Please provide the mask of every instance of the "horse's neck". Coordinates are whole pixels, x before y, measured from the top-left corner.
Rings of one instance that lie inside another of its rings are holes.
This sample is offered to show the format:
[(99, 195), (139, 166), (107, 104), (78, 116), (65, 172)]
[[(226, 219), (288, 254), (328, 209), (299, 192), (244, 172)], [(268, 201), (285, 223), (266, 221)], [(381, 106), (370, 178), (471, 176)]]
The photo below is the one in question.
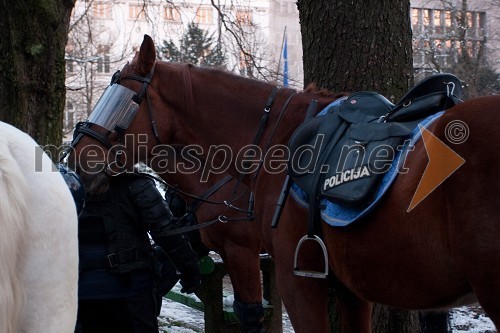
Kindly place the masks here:
[[(303, 121), (310, 99), (306, 99), (299, 95), (293, 96), (297, 100), (292, 100), (289, 105), (285, 105), (287, 101), (292, 95), (293, 91), (281, 91), (268, 115), (267, 121), (263, 121), (265, 114), (263, 105), (265, 101), (260, 100), (258, 103), (254, 103), (248, 110), (243, 110), (234, 109), (235, 117), (231, 120), (226, 122), (226, 127), (217, 126), (217, 125), (207, 127), (208, 131), (207, 135), (213, 135), (214, 141), (218, 144), (224, 144), (229, 146), (233, 154), (231, 164), (227, 166), (227, 172), (231, 173), (236, 179), (240, 179), (242, 173), (241, 169), (245, 166), (244, 160), (250, 160), (250, 162), (255, 164), (258, 160), (262, 161), (267, 160), (278, 146), (287, 146), (289, 137), (293, 132)], [(242, 157), (249, 146), (255, 143), (258, 147), (259, 155), (251, 158), (252, 154)], [(211, 152), (209, 147), (204, 147), (205, 151), (209, 151), (205, 158), (210, 161), (215, 161), (215, 167), (223, 165), (220, 159), (212, 160)], [(252, 187), (251, 177), (242, 177), (244, 184), (248, 187)], [(257, 171), (251, 166), (252, 171), (247, 171), (252, 175)], [(262, 135), (257, 134), (262, 130)]]
[[(272, 85), (254, 80), (240, 78), (227, 74), (205, 70), (195, 69), (196, 73), (192, 75), (191, 81), (193, 101), (192, 106), (187, 108), (187, 112), (178, 112), (179, 120), (177, 136), (183, 143), (199, 145), (207, 163), (211, 164), (215, 167), (220, 167), (231, 158), (231, 162), (225, 170), (237, 177), (240, 173), (235, 163), (246, 147), (254, 143), (258, 145), (263, 156), (270, 144), (287, 144), (286, 140), (296, 127), (303, 121), (309, 102), (316, 97), (315, 94), (296, 93), (290, 89), (279, 89), (268, 114), (267, 120), (263, 122), (266, 104), (274, 89)], [(229, 149), (232, 155), (228, 156), (224, 150), (225, 146)], [(262, 136), (257, 134), (262, 129)]]
[[(283, 130), (288, 131), (299, 124), (307, 107), (306, 103), (295, 103), (295, 107), (289, 106), (285, 110), (285, 104), (294, 91), (290, 89), (279, 89), (270, 111), (265, 109), (274, 87), (264, 83), (259, 84), (252, 82), (252, 88), (240, 87), (227, 82), (215, 85), (213, 91), (206, 86), (195, 89), (198, 100), (195, 101), (196, 109), (194, 118), (186, 119), (188, 127), (196, 129), (191, 134), (195, 136), (196, 143), (206, 144), (205, 148), (210, 148), (210, 146), (223, 144), (229, 146), (235, 154), (243, 147), (255, 143), (263, 148), (270, 135), (276, 134), (275, 128), (279, 119), (284, 115), (276, 130)], [(262, 128), (263, 132), (261, 138), (256, 134)], [(263, 116), (268, 113), (266, 121), (264, 123)], [(304, 109), (299, 110), (300, 106)]]

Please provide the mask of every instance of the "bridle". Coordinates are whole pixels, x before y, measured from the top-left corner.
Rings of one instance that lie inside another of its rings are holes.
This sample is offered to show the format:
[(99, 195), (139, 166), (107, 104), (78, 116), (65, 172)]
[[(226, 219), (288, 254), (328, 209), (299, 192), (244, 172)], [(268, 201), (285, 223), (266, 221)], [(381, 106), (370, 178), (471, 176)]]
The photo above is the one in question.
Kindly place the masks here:
[[(122, 75), (122, 71), (118, 70), (113, 75), (109, 86), (118, 85), (132, 92), (132, 102), (135, 103), (135, 112), (127, 116), (128, 121), (110, 128), (103, 127), (100, 123), (92, 121), (92, 115), (98, 107), (100, 101), (96, 104), (89, 120), (77, 123), (74, 132), (73, 139), (69, 147), (63, 153), (61, 161), (72, 152), (80, 140), (85, 136), (87, 136), (99, 142), (111, 151), (115, 146), (110, 138), (113, 133), (117, 135), (116, 142), (123, 145), (125, 133), (127, 129), (144, 99), (146, 99), (148, 104), (147, 106), (151, 129), (158, 145), (161, 143), (157, 129), (156, 122), (153, 117), (153, 109), (147, 91), (154, 74), (155, 66), (154, 64), (151, 70), (146, 76), (141, 76), (133, 74)], [(202, 228), (217, 222), (225, 223), (231, 221), (248, 221), (254, 219), (253, 212), (253, 195), (250, 196), (249, 206), (248, 210), (242, 209), (233, 205), (232, 202), (238, 200), (245, 192), (229, 200), (225, 200), (221, 202), (210, 201), (208, 198), (232, 179), (232, 176), (227, 176), (209, 188), (206, 192), (199, 196), (178, 190), (195, 201), (190, 205), (190, 214), (194, 214), (198, 208), (202, 203), (219, 204), (225, 205), (226, 209), (232, 209), (242, 213), (246, 213), (246, 217), (242, 218), (229, 218), (223, 214), (220, 215), (214, 220), (183, 228), (170, 231), (171, 234), (181, 233)], [(103, 170), (106, 175), (111, 176), (125, 171), (126, 164), (122, 161), (123, 150), (117, 149), (115, 153), (114, 160), (111, 164), (107, 164)], [(120, 84), (121, 80), (134, 80), (142, 83), (142, 86), (138, 93), (133, 92)], [(159, 178), (153, 177), (157, 181), (161, 182), (168, 187), (175, 188)], [(98, 126), (102, 131), (96, 131), (94, 126)], [(114, 110), (102, 110), (102, 112), (114, 112)], [(110, 166), (112, 165), (117, 167), (119, 172), (116, 172), (117, 168)], [(134, 173), (138, 172), (134, 168)], [(125, 68), (130, 65), (128, 63)], [(274, 100), (275, 93), (272, 99)]]
[[(87, 136), (99, 142), (111, 151), (115, 145), (111, 142), (110, 137), (113, 133), (117, 135), (116, 142), (123, 145), (125, 132), (142, 102), (146, 96), (148, 104), (148, 110), (152, 126), (153, 133), (158, 144), (160, 142), (156, 126), (156, 122), (152, 119), (152, 110), (147, 91), (154, 74), (155, 66), (154, 64), (151, 70), (145, 77), (133, 74), (122, 76), (122, 72), (119, 70), (113, 74), (110, 84), (108, 88), (114, 85), (118, 85), (128, 90), (129, 89), (119, 84), (124, 79), (134, 80), (142, 83), (142, 87), (138, 93), (133, 92), (130, 102), (134, 109), (129, 111), (130, 114), (123, 115), (128, 121), (116, 124), (111, 128), (103, 128), (102, 124), (96, 123), (92, 121), (92, 116), (86, 121), (77, 123), (74, 130), (73, 140), (68, 148), (63, 154), (61, 160), (65, 158), (76, 146), (83, 136)], [(113, 167), (108, 163), (104, 170), (106, 174), (115, 174), (116, 170), (124, 172), (126, 166), (122, 159), (123, 154), (123, 150), (117, 149), (114, 155), (114, 162), (112, 162)], [(101, 100), (99, 100), (92, 113), (95, 113)], [(96, 131), (94, 126), (99, 126), (103, 131)], [(114, 110), (104, 110), (98, 109), (103, 112), (114, 112)]]

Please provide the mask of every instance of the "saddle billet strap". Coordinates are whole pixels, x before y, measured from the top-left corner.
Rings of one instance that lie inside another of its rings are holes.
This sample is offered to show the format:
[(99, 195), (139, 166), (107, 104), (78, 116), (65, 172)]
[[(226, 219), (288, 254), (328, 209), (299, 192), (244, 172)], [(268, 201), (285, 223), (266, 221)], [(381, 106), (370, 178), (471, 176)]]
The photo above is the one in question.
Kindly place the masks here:
[[(275, 212), (271, 224), (271, 228), (276, 228), (280, 217), (283, 205), (288, 195), (291, 184), (290, 182), (291, 178), (290, 174), (287, 174), (281, 190), (280, 195), (277, 202)], [(304, 122), (316, 115), (318, 106), (318, 100), (312, 100), (309, 105), (305, 117)], [(295, 94), (292, 94), (287, 101), (288, 103)], [(267, 148), (270, 144), (272, 140), (270, 139)]]
[[(318, 203), (320, 203), (319, 192), (317, 189), (308, 199), (309, 203), (308, 218), (307, 234), (300, 239), (295, 250), (293, 270), (294, 275), (298, 276), (323, 279), (327, 278), (329, 273), (328, 252), (322, 238), (315, 233), (316, 222), (320, 220)], [(316, 271), (310, 271), (301, 269), (298, 265), (299, 252), (302, 246), (306, 242), (316, 242), (320, 247), (323, 255), (324, 269), (322, 272)], [(348, 126), (348, 122), (342, 122), (329, 143), (326, 149), (329, 151), (337, 144)], [(313, 184), (315, 184), (314, 188), (318, 188), (318, 184), (322, 173), (318, 172), (314, 176)], [(327, 154), (324, 154), (318, 164), (320, 166), (325, 163)]]

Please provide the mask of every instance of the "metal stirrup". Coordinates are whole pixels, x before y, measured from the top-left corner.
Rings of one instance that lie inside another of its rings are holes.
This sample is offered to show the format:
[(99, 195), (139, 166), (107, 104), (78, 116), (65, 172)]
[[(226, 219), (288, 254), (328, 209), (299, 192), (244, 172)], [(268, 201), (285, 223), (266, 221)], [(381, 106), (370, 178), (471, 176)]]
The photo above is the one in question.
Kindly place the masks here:
[[(326, 247), (324, 243), (321, 238), (316, 235), (311, 236), (305, 235), (300, 240), (297, 245), (295, 252), (294, 259), (294, 275), (298, 276), (316, 278), (326, 279), (328, 275), (329, 271), (328, 260), (328, 255)], [(324, 272), (300, 270), (297, 263), (298, 259), (298, 254), (301, 247), (306, 241), (312, 241), (317, 242), (320, 246), (322, 250), (324, 259)]]

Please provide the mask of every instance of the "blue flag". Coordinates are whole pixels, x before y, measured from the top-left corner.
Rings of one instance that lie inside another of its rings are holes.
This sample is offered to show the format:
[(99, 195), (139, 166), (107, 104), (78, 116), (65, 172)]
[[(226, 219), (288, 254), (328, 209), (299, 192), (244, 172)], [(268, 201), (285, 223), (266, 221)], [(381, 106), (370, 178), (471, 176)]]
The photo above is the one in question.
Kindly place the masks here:
[(287, 37), (285, 33), (285, 36), (283, 50), (284, 69), (283, 72), (283, 87), (288, 87), (288, 68), (287, 49)]

